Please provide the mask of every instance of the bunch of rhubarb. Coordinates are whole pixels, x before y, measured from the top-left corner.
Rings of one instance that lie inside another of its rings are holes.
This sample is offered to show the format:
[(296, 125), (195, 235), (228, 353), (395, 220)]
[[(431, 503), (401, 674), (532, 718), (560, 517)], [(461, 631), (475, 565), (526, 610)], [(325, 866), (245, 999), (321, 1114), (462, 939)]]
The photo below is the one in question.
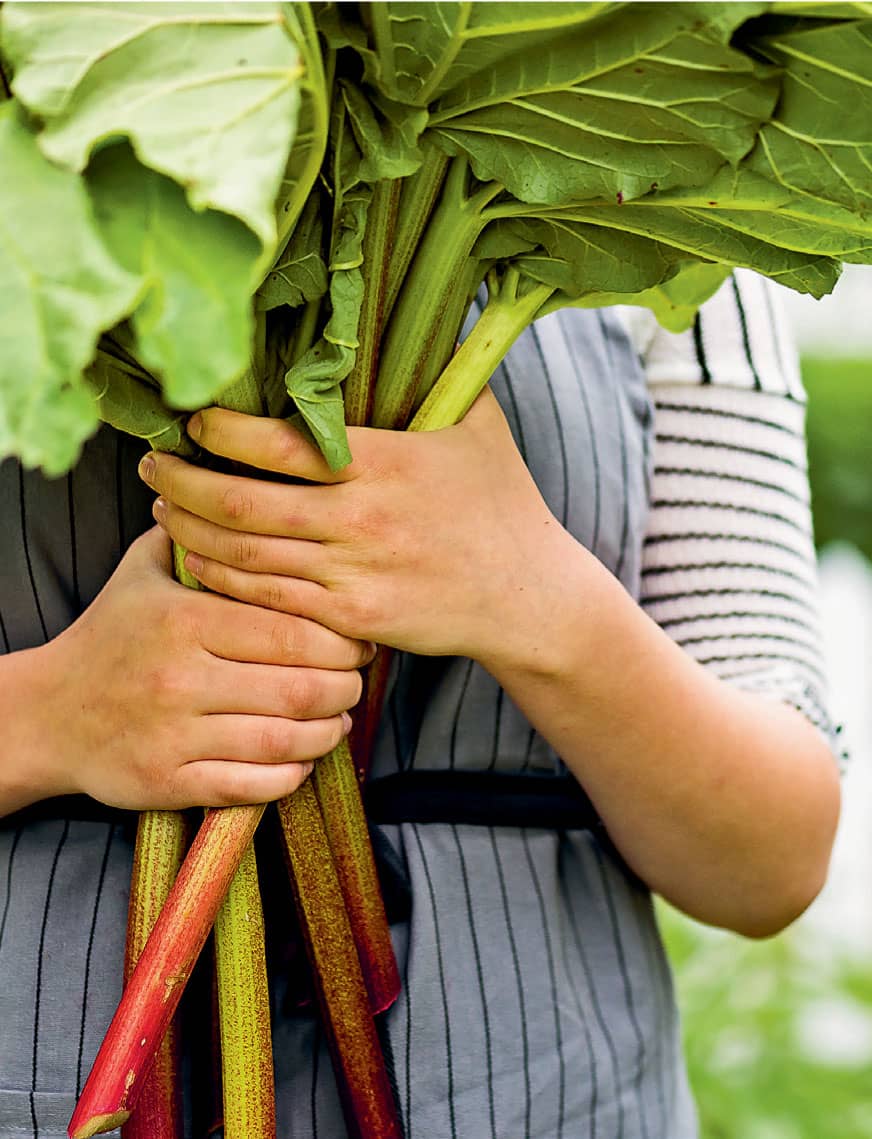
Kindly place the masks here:
[[(682, 328), (735, 266), (746, 266), (815, 296), (832, 289), (844, 261), (872, 262), (868, 172), (872, 155), (862, 108), (872, 79), (872, 22), (863, 3), (272, 3), (8, 3), (1, 18), (0, 209), (9, 224), (0, 229), (0, 450), (55, 475), (69, 468), (99, 420), (196, 460), (183, 428), (188, 412), (211, 403), (296, 420), (336, 469), (350, 460), (345, 423), (427, 431), (458, 421), (526, 325), (562, 305), (646, 304), (671, 328)], [(131, 899), (128, 986), (70, 1126), (72, 1136), (90, 1136), (126, 1120), (133, 1135), (171, 1135), (179, 1116), (172, 1046), (155, 1058), (198, 954), (215, 923), (227, 1139), (274, 1134), (267, 986), (253, 837), (264, 806), (210, 811), (182, 864), (182, 820), (144, 814)], [(396, 997), (399, 983), (358, 791), (368, 760), (341, 748), (318, 764), (314, 778), (278, 807), (295, 897), (351, 1135), (401, 1133), (372, 1018)], [(369, 686), (360, 744), (370, 747), (386, 672), (383, 655)], [(455, 354), (471, 299), (486, 282), (488, 304)]]

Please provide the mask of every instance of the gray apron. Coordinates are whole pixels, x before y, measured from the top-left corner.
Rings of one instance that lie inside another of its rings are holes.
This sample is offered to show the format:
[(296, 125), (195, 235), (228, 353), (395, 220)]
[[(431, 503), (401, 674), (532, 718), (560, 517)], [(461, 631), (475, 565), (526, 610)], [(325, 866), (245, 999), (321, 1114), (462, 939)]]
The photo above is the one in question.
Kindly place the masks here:
[[(591, 830), (404, 823), (384, 830), (406, 867), (412, 890), (411, 915), (392, 927), (405, 988), (386, 1023), (407, 1139), (695, 1139), (695, 1114), (687, 1087), (671, 983), (648, 892)], [(0, 1139), (60, 1139), (119, 994), (132, 833), (124, 824), (53, 820), (20, 827), (13, 818), (0, 825)], [(556, 517), (638, 597), (641, 550), (647, 516), (651, 414), (643, 372), (616, 313), (569, 310), (544, 319), (520, 339), (492, 383), (531, 471)], [(104, 583), (124, 546), (150, 524), (150, 497), (135, 477), (137, 445), (103, 429), (70, 477), (51, 483), (9, 461), (0, 466), (0, 635), (7, 652), (40, 643), (66, 626)], [(401, 656), (396, 660), (372, 774), (449, 768), (562, 775), (561, 761), (484, 670), (466, 659)], [(274, 980), (274, 1040), (280, 1137), (342, 1139), (345, 1134), (327, 1054), (316, 1021), (294, 1009), (286, 973)]]

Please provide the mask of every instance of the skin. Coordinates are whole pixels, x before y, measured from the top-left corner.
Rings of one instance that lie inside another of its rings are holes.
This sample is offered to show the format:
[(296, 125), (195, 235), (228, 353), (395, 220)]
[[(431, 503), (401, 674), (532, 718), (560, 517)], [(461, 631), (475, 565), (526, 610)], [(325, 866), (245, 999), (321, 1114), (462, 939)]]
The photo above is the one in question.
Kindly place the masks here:
[(346, 711), (356, 703), (361, 689), (360, 667), (372, 658), (374, 646), (341, 636), (304, 618), (245, 606), (233, 600), (187, 589), (171, 579), (171, 541), (157, 526), (134, 543), (99, 596), (75, 623), (47, 645), (0, 658), (0, 711), (4, 724), (4, 760), (0, 768), (0, 815), (46, 797), (82, 793), (115, 807), (142, 809), (263, 802), (294, 791), (311, 770), (311, 762), (337, 744), (351, 725)]
[(838, 817), (839, 785), (836, 766), (822, 737), (795, 709), (732, 689), (698, 665), (649, 619), (610, 573), (554, 519), (528, 473), (494, 397), (485, 391), (462, 423), (444, 431), (416, 435), (357, 428), (349, 431), (354, 463), (332, 474), (314, 448), (287, 423), (213, 409), (195, 415), (188, 430), (208, 451), (250, 466), (309, 481), (298, 485), (198, 469), (169, 455), (153, 455), (140, 472), (159, 496), (154, 516), (172, 537), (190, 550), (187, 567), (215, 593), (313, 621), (357, 641), (375, 641), (420, 654), (456, 654), (472, 658), (489, 670), (582, 782), (629, 866), (653, 889), (695, 918), (754, 937), (778, 932), (807, 906), (823, 885)]

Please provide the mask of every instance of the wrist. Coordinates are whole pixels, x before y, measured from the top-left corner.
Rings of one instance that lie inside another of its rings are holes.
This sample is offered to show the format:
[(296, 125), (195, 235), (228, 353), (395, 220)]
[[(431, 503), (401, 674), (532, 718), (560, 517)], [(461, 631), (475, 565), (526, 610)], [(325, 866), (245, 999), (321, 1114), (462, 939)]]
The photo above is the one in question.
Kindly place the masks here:
[(572, 676), (577, 681), (593, 643), (592, 633), (599, 609), (620, 585), (597, 559), (555, 521), (528, 550), (526, 558), (520, 560), (524, 572), (509, 596), (502, 596), (502, 604), (491, 624), (491, 634), (477, 659), (508, 691), (528, 685), (560, 683)]
[(54, 641), (44, 646), (16, 652), (0, 658), (0, 710), (4, 725), (4, 746), (0, 764), (0, 815), (7, 814), (45, 798), (75, 793), (78, 789), (65, 769), (58, 734), (52, 729), (58, 718), (62, 678), (59, 674)]

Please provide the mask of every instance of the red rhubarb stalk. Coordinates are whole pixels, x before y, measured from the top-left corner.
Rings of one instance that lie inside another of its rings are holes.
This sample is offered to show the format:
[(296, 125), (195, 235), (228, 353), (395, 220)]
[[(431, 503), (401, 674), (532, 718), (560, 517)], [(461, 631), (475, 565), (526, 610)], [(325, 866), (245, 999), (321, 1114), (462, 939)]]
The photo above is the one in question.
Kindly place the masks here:
[(372, 762), (377, 732), (384, 702), (393, 654), (388, 646), (378, 646), (376, 656), (365, 671), (363, 695), (353, 714), (353, 725), (350, 737), (351, 750), (358, 780), (362, 784), (366, 781)]
[[(147, 811), (140, 815), (132, 870), (123, 983), (128, 983), (181, 867), (189, 835), (189, 827), (184, 814), (172, 811)], [(160, 1045), (153, 1065), (145, 1080), (135, 1112), (122, 1128), (122, 1139), (179, 1139), (183, 1134), (183, 1121), (178, 1017), (173, 1018)]]
[(266, 967), (264, 925), (254, 845), (249, 843), (215, 923), (215, 954), (221, 1039), (224, 1139), (275, 1139), (275, 1105), (268, 980)]
[(137, 1102), (159, 1046), (238, 867), (265, 809), (262, 805), (227, 808), (209, 813), (201, 826), (122, 997), (97, 1056), (68, 1128), (71, 1139), (82, 1139), (111, 1130), (125, 1123)]
[[(354, 764), (348, 742), (344, 741), (317, 763), (312, 777), (329, 845), (356, 947), (372, 1013), (382, 1012), (393, 1004), (400, 992), (400, 978), (391, 940)], [(290, 802), (287, 812), (292, 820), (296, 818), (296, 805)]]
[(340, 885), (329, 848), (316, 795), (310, 779), (290, 798), (279, 801), (278, 807), (284, 840), (292, 874), (300, 924), (306, 944), (344, 1113), (349, 1139), (399, 1139), (402, 1134)]

